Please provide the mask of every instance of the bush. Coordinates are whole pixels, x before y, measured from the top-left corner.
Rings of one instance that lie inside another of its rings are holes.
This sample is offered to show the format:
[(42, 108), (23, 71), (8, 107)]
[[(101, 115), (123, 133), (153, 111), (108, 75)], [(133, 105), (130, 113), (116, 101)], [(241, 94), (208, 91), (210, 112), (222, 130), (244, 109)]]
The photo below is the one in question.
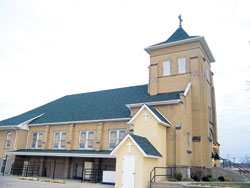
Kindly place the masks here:
[(226, 179), (222, 176), (221, 176), (217, 178), (219, 179), (217, 180), (224, 182), (225, 180)]
[(168, 178), (168, 181), (172, 182), (176, 182), (177, 180), (174, 178)]
[(182, 174), (180, 173), (176, 173), (178, 172), (174, 173), (174, 178), (179, 181), (183, 180), (182, 179)]
[(208, 176), (206, 176), (202, 178), (202, 181), (208, 182), (209, 180)]
[(193, 180), (196, 181), (200, 181), (200, 177), (196, 174), (193, 174), (192, 177)]
[(212, 179), (212, 175), (208, 175), (206, 176), (210, 179)]
[(192, 179), (184, 179), (181, 181), (188, 182), (194, 182), (194, 180)]

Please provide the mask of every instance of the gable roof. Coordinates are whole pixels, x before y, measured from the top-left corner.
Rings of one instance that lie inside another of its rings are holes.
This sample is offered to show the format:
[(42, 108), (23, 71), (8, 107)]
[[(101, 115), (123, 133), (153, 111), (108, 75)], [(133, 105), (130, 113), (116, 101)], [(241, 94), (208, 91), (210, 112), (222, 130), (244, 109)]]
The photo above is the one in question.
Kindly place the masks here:
[(128, 123), (128, 124), (132, 124), (132, 123), (142, 110), (145, 108), (155, 117), (158, 122), (159, 123), (165, 126), (169, 127), (171, 124), (159, 111), (154, 108), (149, 106), (150, 105), (144, 104), (136, 113)]
[(160, 120), (160, 121), (165, 123), (169, 125), (171, 125), (170, 121), (165, 118), (158, 110), (150, 106), (146, 105)]
[(155, 158), (159, 158), (163, 156), (159, 153), (159, 152), (150, 142), (146, 137), (143, 137), (129, 133), (122, 139), (122, 140), (113, 150), (110, 155), (113, 156), (116, 152), (123, 144), (129, 137), (135, 145), (142, 153), (144, 157)]
[[(114, 89), (80, 94), (68, 95), (51, 102), (29, 111), (11, 118), (4, 120), (0, 121), (0, 126), (10, 126), (17, 125), (32, 119), (32, 121), (28, 125), (47, 124), (72, 123), (97, 120), (103, 121), (104, 120), (116, 119), (120, 119), (124, 118), (129, 121), (130, 117), (130, 110), (124, 105), (129, 104), (151, 102), (157, 101), (178, 100), (180, 99), (180, 94), (185, 91), (180, 91), (168, 93), (160, 94), (153, 96), (149, 96), (147, 85), (140, 85), (136, 86)], [(39, 118), (34, 118), (39, 116)], [(41, 116), (39, 115), (44, 114)]]

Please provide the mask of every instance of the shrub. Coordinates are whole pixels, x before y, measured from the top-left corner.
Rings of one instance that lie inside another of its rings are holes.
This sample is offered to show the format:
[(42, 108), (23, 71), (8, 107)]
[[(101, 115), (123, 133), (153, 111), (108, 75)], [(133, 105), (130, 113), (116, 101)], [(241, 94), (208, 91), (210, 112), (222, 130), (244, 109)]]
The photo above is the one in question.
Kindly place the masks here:
[(182, 174), (180, 173), (175, 172), (174, 174), (174, 178), (179, 181), (183, 180), (182, 179)]
[(193, 174), (192, 177), (193, 180), (196, 181), (200, 181), (200, 177), (196, 174)]
[(176, 182), (177, 180), (174, 178), (168, 178), (168, 181), (172, 182)]
[(202, 181), (204, 181), (208, 182), (209, 180), (208, 176), (206, 176), (202, 178)]
[(210, 179), (212, 179), (212, 175), (208, 175), (206, 176)]
[(181, 181), (188, 182), (194, 182), (194, 180), (192, 179), (184, 179)]
[(217, 178), (219, 179), (217, 180), (224, 182), (225, 180), (226, 179), (222, 176), (221, 176)]

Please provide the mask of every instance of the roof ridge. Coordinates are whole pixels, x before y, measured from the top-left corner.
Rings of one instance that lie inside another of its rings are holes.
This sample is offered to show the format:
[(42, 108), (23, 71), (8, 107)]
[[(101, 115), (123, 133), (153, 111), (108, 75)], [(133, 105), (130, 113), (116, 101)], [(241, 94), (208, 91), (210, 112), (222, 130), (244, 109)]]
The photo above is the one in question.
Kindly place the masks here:
[(79, 93), (66, 95), (64, 97), (77, 95), (88, 94), (97, 93), (101, 92), (112, 91), (121, 89), (132, 88), (146, 86), (149, 84), (141, 84), (143, 85), (139, 85), (129, 86), (116, 88), (108, 89), (99, 90), (91, 91), (83, 93)]

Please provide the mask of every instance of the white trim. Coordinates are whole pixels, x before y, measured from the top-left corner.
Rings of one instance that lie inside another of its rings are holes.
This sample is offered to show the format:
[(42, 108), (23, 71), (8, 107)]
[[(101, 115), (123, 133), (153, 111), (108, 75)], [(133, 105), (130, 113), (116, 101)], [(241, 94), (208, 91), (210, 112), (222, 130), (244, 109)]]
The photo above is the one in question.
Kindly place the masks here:
[(14, 144), (14, 150), (16, 150), (16, 144), (18, 133), (16, 129)]
[(182, 103), (183, 102), (179, 99), (175, 99), (177, 100), (169, 100), (163, 101), (149, 102), (141, 103), (127, 104), (125, 105), (127, 108), (140, 107), (144, 105), (145, 104), (151, 106), (165, 105), (176, 104)]
[(192, 83), (190, 81), (187, 86), (183, 95), (186, 97), (192, 85)]
[(29, 133), (29, 129), (27, 132), (26, 140), (25, 149), (27, 149), (28, 145), (28, 141)]
[(132, 123), (135, 119), (145, 107), (155, 118), (158, 122), (159, 123), (168, 127), (172, 124), (157, 110), (157, 112), (159, 112), (170, 124), (164, 122), (157, 117), (150, 109), (150, 107), (149, 109), (145, 103), (139, 110), (139, 111), (136, 112), (136, 113), (132, 118), (127, 124), (134, 124)]
[(146, 154), (143, 150), (136, 142), (128, 133), (123, 139), (113, 150), (110, 154), (110, 156), (115, 156), (115, 154), (117, 151), (129, 137), (135, 145), (139, 150), (145, 158), (153, 158), (157, 159), (161, 158), (161, 157), (149, 155)]
[(204, 50), (208, 57), (210, 62), (215, 62), (215, 60), (206, 42), (204, 37), (202, 37), (204, 36), (196, 37), (188, 39), (178, 41), (167, 43), (162, 44), (154, 46), (150, 46), (143, 49), (148, 53), (149, 55), (151, 50), (155, 50), (164, 48), (178, 45), (194, 42), (198, 42), (197, 41), (201, 43), (201, 44), (204, 49)]
[(48, 156), (65, 157), (81, 157), (90, 158), (88, 157), (97, 158), (116, 158), (112, 156), (109, 155), (111, 154), (84, 154), (68, 153), (55, 153), (39, 152), (7, 152), (5, 153), (9, 156), (17, 155), (15, 156), (21, 156), (19, 155), (24, 156), (24, 155), (27, 156)]
[(28, 124), (36, 119), (37, 119), (45, 114), (44, 112), (43, 114), (41, 114), (35, 117), (24, 122), (17, 125), (17, 127), (19, 127), (21, 129), (28, 130), (29, 129)]
[(113, 122), (120, 121), (127, 121), (131, 119), (132, 118), (118, 118), (116, 119), (108, 119), (92, 120), (76, 121), (63, 122), (47, 123), (33, 124), (29, 124), (29, 126), (38, 126), (53, 125), (58, 125), (73, 124), (88, 123), (104, 122), (115, 121)]
[(0, 126), (0, 130), (14, 130), (19, 129), (21, 128), (17, 127), (17, 125), (9, 125), (5, 126)]

